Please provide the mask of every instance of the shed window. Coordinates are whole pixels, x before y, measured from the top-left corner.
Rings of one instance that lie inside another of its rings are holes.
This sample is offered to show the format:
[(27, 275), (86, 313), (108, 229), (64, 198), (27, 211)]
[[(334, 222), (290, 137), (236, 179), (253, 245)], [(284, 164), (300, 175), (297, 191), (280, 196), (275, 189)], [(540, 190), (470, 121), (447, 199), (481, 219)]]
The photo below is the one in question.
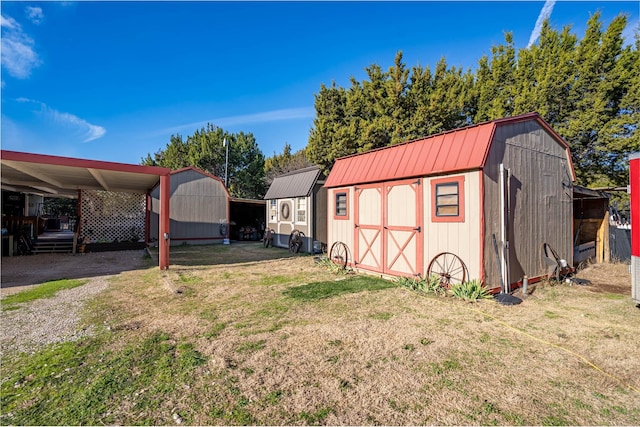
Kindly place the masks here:
[(275, 200), (270, 200), (270, 221), (272, 222), (276, 222), (277, 220), (277, 201)]
[(455, 177), (438, 179), (431, 182), (432, 194), (432, 222), (464, 222), (464, 176), (459, 177)]
[(302, 197), (297, 199), (296, 208), (297, 214), (296, 218), (296, 222), (301, 223), (306, 223), (306, 198)]
[(335, 217), (338, 217), (342, 219), (348, 219), (348, 206), (347, 202), (348, 198), (346, 192), (335, 192)]
[(443, 216), (459, 216), (459, 190), (458, 183), (436, 184), (436, 216), (440, 217)]

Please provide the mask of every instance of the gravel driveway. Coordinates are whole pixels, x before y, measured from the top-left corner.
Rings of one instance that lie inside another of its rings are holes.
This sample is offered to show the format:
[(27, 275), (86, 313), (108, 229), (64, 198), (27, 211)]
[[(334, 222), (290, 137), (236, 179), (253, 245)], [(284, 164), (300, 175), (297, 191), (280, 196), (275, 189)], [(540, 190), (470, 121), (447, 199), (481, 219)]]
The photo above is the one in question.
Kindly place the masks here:
[(1, 312), (2, 327), (0, 329), (0, 358), (9, 352), (29, 352), (48, 344), (79, 339), (92, 333), (91, 329), (79, 329), (80, 315), (85, 302), (108, 287), (108, 278), (123, 271), (135, 270), (142, 267), (144, 251), (90, 253), (81, 255), (61, 254), (45, 254), (30, 256), (2, 258), (2, 297), (51, 280), (83, 278), (90, 279), (87, 284), (71, 289), (59, 291), (54, 297), (36, 300), (22, 305), (19, 309)]

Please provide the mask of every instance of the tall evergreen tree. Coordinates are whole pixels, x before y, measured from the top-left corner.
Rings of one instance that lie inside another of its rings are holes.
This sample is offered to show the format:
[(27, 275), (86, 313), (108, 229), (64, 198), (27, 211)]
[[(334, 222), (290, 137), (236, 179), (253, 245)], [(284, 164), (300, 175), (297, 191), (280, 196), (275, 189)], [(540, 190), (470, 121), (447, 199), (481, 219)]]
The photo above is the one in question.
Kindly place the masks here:
[(281, 154), (276, 154), (275, 151), (273, 156), (266, 158), (264, 167), (265, 171), (265, 183), (268, 187), (272, 182), (274, 178), (283, 174), (314, 165), (306, 158), (305, 149), (292, 153), (290, 144), (286, 143)]
[(614, 18), (606, 30), (602, 30), (601, 17), (598, 12), (588, 20), (586, 34), (579, 40), (568, 25), (560, 31), (554, 30), (548, 21), (543, 24), (538, 43), (516, 52), (512, 34), (506, 32), (504, 44), (491, 47), (491, 55), (480, 57), (475, 73), (447, 66), (443, 57), (433, 71), (417, 65), (408, 70), (402, 59), (402, 53), (398, 52), (391, 67), (386, 72), (377, 63), (365, 68), (368, 78), (361, 82), (352, 78), (348, 89), (322, 86), (315, 100), (316, 113), (306, 152), (310, 161), (321, 165), (327, 173), (337, 157), (368, 150), (472, 124), (533, 111), (538, 112), (570, 145), (579, 183), (583, 185), (624, 185), (627, 178), (627, 157), (630, 152), (640, 150), (638, 128), (640, 110), (639, 43), (637, 37), (635, 46), (624, 47), (622, 33), (627, 24), (624, 16)]

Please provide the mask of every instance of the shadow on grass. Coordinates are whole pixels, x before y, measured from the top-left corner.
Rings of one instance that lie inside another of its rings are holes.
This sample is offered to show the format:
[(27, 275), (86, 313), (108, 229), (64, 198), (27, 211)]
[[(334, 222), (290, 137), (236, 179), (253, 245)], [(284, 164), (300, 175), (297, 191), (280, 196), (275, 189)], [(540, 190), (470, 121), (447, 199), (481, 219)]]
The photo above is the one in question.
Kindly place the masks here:
[[(304, 255), (291, 254), (287, 249), (268, 247), (270, 248), (264, 248), (261, 242), (233, 242), (229, 245), (218, 244), (212, 245), (179, 245), (170, 247), (170, 264), (184, 266), (207, 266), (245, 263), (301, 256), (306, 256)], [(158, 256), (158, 249), (154, 248), (150, 250), (156, 260)]]
[(395, 283), (390, 281), (378, 278), (366, 276), (355, 276), (337, 281), (328, 281), (316, 282), (295, 287), (289, 288), (283, 292), (284, 295), (302, 301), (312, 301), (324, 299), (345, 294), (362, 292), (363, 291), (374, 291), (397, 287)]

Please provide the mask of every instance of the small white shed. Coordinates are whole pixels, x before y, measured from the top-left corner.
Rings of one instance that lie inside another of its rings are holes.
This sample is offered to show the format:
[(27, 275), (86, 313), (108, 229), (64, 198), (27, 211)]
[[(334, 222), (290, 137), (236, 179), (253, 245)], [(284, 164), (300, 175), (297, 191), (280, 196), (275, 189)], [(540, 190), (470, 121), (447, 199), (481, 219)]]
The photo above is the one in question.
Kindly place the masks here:
[(294, 230), (304, 234), (303, 243), (299, 249), (301, 252), (312, 253), (319, 251), (326, 243), (327, 209), (326, 190), (323, 186), (325, 177), (317, 166), (311, 166), (276, 177), (271, 184), (264, 198), (266, 202), (266, 228), (274, 230), (273, 245), (289, 249), (290, 237)]

